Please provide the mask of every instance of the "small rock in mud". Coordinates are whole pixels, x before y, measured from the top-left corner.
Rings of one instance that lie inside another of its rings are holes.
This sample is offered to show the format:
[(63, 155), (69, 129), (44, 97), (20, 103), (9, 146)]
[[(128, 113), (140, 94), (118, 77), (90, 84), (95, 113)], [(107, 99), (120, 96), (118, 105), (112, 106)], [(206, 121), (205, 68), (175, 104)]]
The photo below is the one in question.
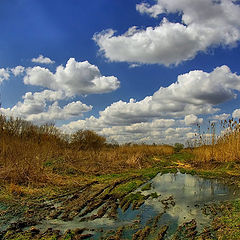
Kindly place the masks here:
[(132, 206), (132, 210), (138, 210), (145, 202), (145, 200), (141, 200), (139, 201), (135, 201)]

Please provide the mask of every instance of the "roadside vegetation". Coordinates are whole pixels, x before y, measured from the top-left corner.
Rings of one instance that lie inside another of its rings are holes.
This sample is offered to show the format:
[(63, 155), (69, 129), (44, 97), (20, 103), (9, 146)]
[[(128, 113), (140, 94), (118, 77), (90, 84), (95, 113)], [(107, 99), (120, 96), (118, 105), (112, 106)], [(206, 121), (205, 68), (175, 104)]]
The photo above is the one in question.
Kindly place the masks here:
[(240, 175), (240, 126), (235, 120), (221, 121), (222, 135), (216, 136), (216, 124), (212, 123), (206, 132), (199, 133), (197, 137), (188, 148), (183, 149), (183, 144), (177, 142), (174, 146), (164, 145), (129, 144), (119, 145), (114, 142), (109, 143), (104, 136), (101, 136), (90, 130), (80, 130), (72, 134), (65, 134), (53, 125), (49, 124), (38, 126), (26, 121), (19, 119), (10, 118), (0, 115), (0, 183), (8, 188), (9, 192), (21, 192), (27, 188), (35, 189), (43, 187), (56, 186), (60, 187), (73, 185), (87, 179), (93, 179), (99, 176), (112, 176), (129, 174), (141, 170), (154, 168), (165, 172), (171, 169), (179, 169), (183, 172), (197, 173), (203, 176), (210, 177), (232, 177), (237, 180)]
[[(235, 121), (232, 119), (228, 120), (223, 121), (222, 120), (218, 127), (218, 123), (211, 123), (206, 132), (201, 132), (199, 127), (199, 133), (196, 140), (192, 145), (193, 154), (195, 155), (195, 162), (233, 162), (240, 163), (240, 122)], [(216, 134), (217, 129), (221, 134)]]
[(198, 134), (196, 134), (196, 138), (192, 142), (188, 143), (188, 147), (183, 150), (192, 156), (184, 163), (190, 164), (191, 168), (193, 168), (195, 172), (197, 172), (203, 176), (210, 177), (216, 177), (229, 179), (230, 177), (234, 183), (234, 180), (240, 187), (240, 122), (235, 121), (232, 119), (222, 121), (218, 124), (219, 123), (210, 123), (206, 131), (201, 131), (200, 126), (198, 126), (199, 128)]
[[(7, 118), (0, 114), (0, 208), (1, 212), (0, 219), (2, 226), (8, 226), (6, 231), (0, 232), (0, 239), (74, 239), (77, 235), (84, 236), (82, 232), (66, 231), (63, 236), (60, 233), (48, 230), (44, 233), (39, 233), (37, 229), (31, 227), (45, 219), (60, 219), (64, 221), (71, 221), (77, 216), (82, 218), (82, 221), (91, 221), (106, 215), (111, 219), (117, 219), (117, 211), (120, 207), (124, 213), (130, 208), (139, 209), (145, 200), (159, 197), (156, 193), (145, 195), (134, 191), (140, 187), (143, 192), (152, 188), (149, 181), (159, 173), (174, 173), (178, 171), (182, 173), (197, 174), (203, 177), (221, 178), (232, 184), (240, 185), (240, 128), (238, 123), (232, 120), (222, 122), (221, 126), (224, 131), (220, 138), (216, 136), (216, 125), (212, 124), (206, 133), (199, 133), (192, 145), (185, 149), (182, 143), (177, 143), (173, 146), (165, 145), (128, 144), (122, 145), (107, 142), (106, 138), (88, 130), (80, 130), (72, 134), (65, 134), (52, 124), (37, 126), (20, 119)], [(220, 207), (221, 214), (214, 217), (212, 228), (203, 234), (209, 234), (213, 232), (217, 239), (239, 239), (239, 218), (240, 212), (238, 200)], [(143, 229), (135, 233), (136, 237), (140, 234), (145, 235), (149, 229)], [(167, 230), (166, 226), (159, 231), (159, 236), (163, 236)], [(12, 215), (17, 219), (17, 223), (9, 225)], [(115, 234), (120, 236), (123, 230), (119, 229)], [(195, 222), (188, 222), (191, 226), (195, 227)], [(30, 229), (24, 232), (19, 232), (19, 229)], [(197, 239), (216, 239), (205, 237)], [(96, 214), (89, 216), (94, 210)], [(162, 213), (155, 219), (158, 221)], [(180, 232), (189, 225), (184, 226)]]
[(7, 118), (1, 115), (0, 118), (0, 179), (6, 183), (22, 185), (27, 185), (56, 184), (63, 176), (96, 175), (111, 173), (121, 173), (130, 169), (138, 169), (151, 167), (153, 163), (150, 157), (164, 155), (168, 155), (173, 153), (173, 147), (169, 146), (155, 145), (131, 145), (131, 144), (120, 146), (116, 144), (107, 143), (106, 138), (98, 135), (94, 132), (89, 130), (80, 130), (70, 135), (64, 134), (53, 125), (47, 125), (37, 126), (20, 119)]

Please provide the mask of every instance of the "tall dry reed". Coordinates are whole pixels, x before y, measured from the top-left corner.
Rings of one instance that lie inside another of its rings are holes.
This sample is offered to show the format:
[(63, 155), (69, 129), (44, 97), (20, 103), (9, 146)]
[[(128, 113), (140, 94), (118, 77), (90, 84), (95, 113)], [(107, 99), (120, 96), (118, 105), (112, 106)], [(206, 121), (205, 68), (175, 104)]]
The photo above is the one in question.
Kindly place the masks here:
[[(195, 161), (204, 162), (240, 162), (240, 122), (235, 121), (231, 119), (223, 121), (218, 125), (214, 123), (211, 123), (207, 133), (203, 133), (198, 135), (198, 140), (195, 140), (195, 146), (193, 152), (196, 157)], [(216, 135), (217, 127), (221, 134)]]

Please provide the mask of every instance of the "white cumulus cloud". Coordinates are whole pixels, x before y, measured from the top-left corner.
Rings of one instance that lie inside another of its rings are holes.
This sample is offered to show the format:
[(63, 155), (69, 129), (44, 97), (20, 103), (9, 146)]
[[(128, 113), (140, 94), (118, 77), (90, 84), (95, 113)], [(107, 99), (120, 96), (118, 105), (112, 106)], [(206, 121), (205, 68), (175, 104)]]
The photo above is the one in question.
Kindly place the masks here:
[(16, 76), (23, 74), (25, 70), (25, 67), (21, 66), (17, 66), (17, 67), (11, 69), (11, 71), (15, 77)]
[(184, 120), (185, 124), (189, 126), (191, 125), (202, 124), (203, 120), (203, 118), (199, 118), (195, 115), (194, 114), (190, 114), (190, 115), (185, 116)]
[[(147, 96), (143, 100), (139, 101), (132, 99), (128, 102), (120, 101), (113, 103), (102, 111), (99, 112), (99, 118), (93, 116), (84, 120), (73, 121), (68, 124), (63, 125), (62, 129), (66, 131), (75, 131), (79, 129), (91, 129), (106, 136), (109, 136), (120, 142), (127, 142), (132, 141), (143, 142), (168, 142), (181, 141), (195, 135), (194, 125), (203, 123), (203, 118), (199, 118), (198, 115), (203, 114), (205, 115), (212, 114), (218, 111), (217, 105), (228, 100), (236, 97), (235, 90), (240, 91), (240, 76), (231, 72), (228, 66), (223, 66), (215, 68), (212, 72), (208, 73), (200, 70), (196, 70), (179, 76), (176, 82), (167, 87), (162, 87), (151, 96)], [(219, 115), (220, 118), (227, 115)]]
[(167, 66), (171, 64), (176, 64), (194, 58), (198, 52), (205, 52), (209, 47), (226, 46), (233, 46), (237, 44), (240, 39), (240, 6), (235, 1), (229, 0), (216, 1), (208, 0), (158, 0), (154, 6), (147, 3), (138, 4), (137, 9), (141, 14), (146, 13), (153, 17), (156, 17), (163, 13), (168, 14), (172, 13), (181, 15), (181, 22), (169, 22), (166, 17), (162, 19), (159, 25), (154, 27), (148, 27), (144, 29), (138, 29), (136, 26), (130, 27), (126, 33), (122, 35), (116, 35), (114, 30), (111, 29), (95, 34), (93, 38), (95, 40), (104, 56), (111, 61), (127, 62), (131, 63), (162, 64)]
[(232, 117), (235, 118), (240, 118), (240, 109), (235, 109), (232, 114)]
[(213, 119), (222, 121), (227, 119), (232, 115), (224, 113), (223, 114), (215, 115), (210, 118)]
[(40, 56), (36, 58), (32, 58), (32, 62), (36, 63), (45, 64), (52, 64), (56, 62), (47, 57), (42, 56), (44, 55), (38, 55)]
[(102, 119), (98, 119), (92, 116), (92, 117), (85, 119), (86, 120), (72, 121), (71, 123), (63, 125), (61, 128), (64, 132), (72, 132), (76, 131), (80, 129), (91, 129), (102, 135), (107, 137), (109, 139), (113, 139), (121, 143), (131, 142), (140, 143), (144, 142), (147, 143), (152, 144), (153, 142), (158, 143), (172, 143), (176, 141), (184, 141), (188, 133), (193, 130), (189, 127), (176, 127), (178, 124), (175, 119), (156, 119), (149, 122), (144, 122), (126, 125), (127, 126), (110, 126), (103, 122), (102, 123)]
[(0, 82), (1, 84), (4, 80), (8, 80), (10, 76), (9, 71), (7, 69), (1, 68), (0, 69)]
[(226, 65), (215, 68), (210, 74), (199, 70), (194, 71), (178, 76), (178, 81), (165, 88), (162, 87), (151, 96), (149, 96), (138, 102), (131, 100), (128, 102), (119, 101), (114, 103), (107, 107), (104, 111), (100, 112), (100, 118), (104, 119), (104, 121), (113, 124), (126, 124), (146, 121), (150, 118), (158, 117), (183, 117), (190, 114), (200, 115), (201, 114), (212, 114), (218, 110), (214, 106), (233, 98), (236, 96), (234, 90), (240, 91), (240, 76), (232, 72)]
[(62, 100), (66, 98), (66, 95), (61, 91), (43, 90), (45, 91), (32, 93), (33, 92), (27, 92), (23, 97), (23, 101), (19, 101), (16, 105), (11, 108), (0, 108), (0, 112), (8, 116), (19, 117), (26, 120), (31, 121), (37, 124), (42, 124), (48, 122), (54, 122), (58, 120), (66, 120), (70, 119), (74, 117), (80, 117), (85, 112), (92, 110), (92, 106), (89, 106), (79, 101), (72, 102), (62, 107), (59, 107), (58, 100)]
[(38, 66), (31, 68), (26, 69), (26, 75), (24, 78), (24, 83), (32, 85), (41, 86), (57, 91), (62, 90), (69, 96), (88, 94), (104, 93), (113, 91), (117, 89), (120, 85), (119, 81), (116, 77), (112, 76), (106, 77), (107, 76), (102, 76), (97, 66), (91, 64), (87, 61), (81, 62), (77, 62), (74, 58), (70, 58), (65, 66), (58, 66), (55, 73), (52, 73), (49, 69)]
[(80, 101), (75, 101), (77, 102), (72, 102), (62, 107), (59, 106), (58, 102), (55, 102), (51, 105), (50, 105), (46, 111), (36, 114), (32, 114), (27, 116), (26, 120), (41, 124), (48, 122), (55, 122), (58, 120), (66, 120), (70, 119), (74, 117), (78, 117), (82, 116), (83, 113), (86, 112), (90, 111), (92, 108), (92, 106), (88, 106)]

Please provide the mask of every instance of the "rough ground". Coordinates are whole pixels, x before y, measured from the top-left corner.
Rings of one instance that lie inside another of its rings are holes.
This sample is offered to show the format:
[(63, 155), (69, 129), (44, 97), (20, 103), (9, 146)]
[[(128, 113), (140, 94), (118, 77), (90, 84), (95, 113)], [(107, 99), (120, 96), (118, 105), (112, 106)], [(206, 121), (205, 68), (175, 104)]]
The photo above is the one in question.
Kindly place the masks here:
[[(163, 213), (160, 213), (147, 222), (144, 227), (141, 228), (137, 219), (132, 225), (120, 227), (112, 230), (96, 229), (82, 228), (60, 229), (56, 228), (40, 227), (42, 223), (51, 220), (57, 220), (66, 222), (70, 222), (77, 218), (79, 222), (91, 221), (102, 218), (104, 216), (110, 219), (116, 220), (118, 207), (125, 211), (129, 208), (133, 209), (139, 209), (146, 199), (159, 197), (155, 194), (145, 196), (140, 193), (134, 193), (132, 192), (151, 179), (159, 173), (176, 172), (178, 168), (181, 172), (202, 175), (200, 176), (211, 178), (220, 178), (231, 184), (240, 185), (240, 175), (235, 166), (217, 165), (212, 164), (205, 169), (199, 166), (195, 166), (190, 160), (190, 155), (186, 153), (181, 153), (162, 158), (158, 157), (154, 158), (155, 163), (154, 167), (146, 169), (132, 170), (129, 172), (95, 176), (81, 176), (75, 177), (71, 184), (62, 187), (56, 186), (51, 186), (39, 188), (28, 187), (20, 187), (12, 185), (7, 186), (3, 184), (1, 188), (0, 197), (0, 239), (24, 240), (35, 239), (43, 240), (66, 239), (110, 239), (115, 240), (127, 238), (123, 233), (127, 230), (132, 234), (127, 239), (155, 239), (157, 240), (166, 239), (166, 234), (168, 230), (168, 225), (159, 225), (158, 223)], [(236, 201), (207, 206), (201, 211), (211, 216), (211, 224), (201, 232), (197, 232), (197, 224), (195, 219), (184, 223), (179, 227), (172, 238), (173, 240), (208, 239), (240, 239), (240, 200)], [(162, 203), (167, 209), (175, 205), (174, 198), (162, 199)], [(141, 190), (146, 190), (152, 187), (147, 183)]]

